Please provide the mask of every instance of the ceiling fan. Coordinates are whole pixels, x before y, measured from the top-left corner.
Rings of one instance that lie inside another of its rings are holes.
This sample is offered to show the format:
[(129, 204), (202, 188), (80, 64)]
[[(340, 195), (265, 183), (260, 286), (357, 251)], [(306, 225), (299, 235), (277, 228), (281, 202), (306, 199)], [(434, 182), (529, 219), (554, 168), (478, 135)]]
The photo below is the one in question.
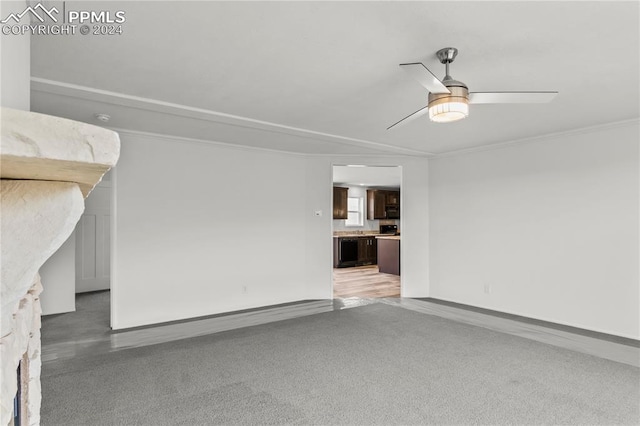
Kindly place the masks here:
[(437, 51), (436, 54), (441, 63), (445, 65), (446, 69), (445, 77), (440, 81), (422, 62), (401, 64), (400, 67), (413, 77), (429, 91), (428, 100), (428, 105), (405, 117), (387, 128), (387, 130), (407, 123), (428, 113), (431, 120), (435, 122), (452, 122), (468, 117), (468, 104), (507, 103), (544, 103), (549, 102), (557, 95), (556, 91), (501, 92), (470, 92), (465, 84), (452, 78), (449, 74), (449, 66), (454, 60), (458, 52), (457, 48), (447, 47)]

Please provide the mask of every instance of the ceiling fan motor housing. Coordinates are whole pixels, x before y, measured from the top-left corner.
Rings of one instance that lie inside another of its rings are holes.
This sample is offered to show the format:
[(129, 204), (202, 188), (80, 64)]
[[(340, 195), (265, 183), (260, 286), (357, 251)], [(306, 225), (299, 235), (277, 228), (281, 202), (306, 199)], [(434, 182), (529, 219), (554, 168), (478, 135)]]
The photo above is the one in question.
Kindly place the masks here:
[(468, 87), (463, 83), (459, 81), (451, 79), (444, 79), (443, 83), (451, 93), (439, 94), (429, 93), (428, 98), (429, 117), (432, 121), (439, 122), (450, 122), (468, 117), (468, 108), (469, 96)]

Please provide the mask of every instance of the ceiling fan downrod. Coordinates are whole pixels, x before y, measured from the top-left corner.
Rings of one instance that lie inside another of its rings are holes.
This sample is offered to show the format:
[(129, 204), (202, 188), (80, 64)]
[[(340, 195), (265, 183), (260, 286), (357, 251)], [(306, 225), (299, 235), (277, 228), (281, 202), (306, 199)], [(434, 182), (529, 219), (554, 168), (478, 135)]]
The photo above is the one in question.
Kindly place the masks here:
[(445, 65), (446, 70), (445, 75), (443, 81), (448, 80), (452, 80), (452, 78), (449, 74), (449, 64), (452, 63), (457, 55), (458, 51), (456, 48), (450, 47), (437, 50), (436, 54), (441, 63)]

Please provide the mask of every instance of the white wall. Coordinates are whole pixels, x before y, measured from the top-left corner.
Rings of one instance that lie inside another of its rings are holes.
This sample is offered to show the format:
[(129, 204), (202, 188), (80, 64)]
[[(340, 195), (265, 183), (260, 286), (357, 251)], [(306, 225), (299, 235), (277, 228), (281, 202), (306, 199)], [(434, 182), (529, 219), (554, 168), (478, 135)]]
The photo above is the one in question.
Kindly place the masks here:
[[(112, 328), (118, 329), (306, 299), (330, 299), (332, 295), (332, 167), (334, 163), (346, 164), (346, 158), (306, 157), (183, 141), (173, 138), (121, 132), (122, 152), (114, 178), (114, 233), (112, 261)], [(427, 159), (402, 158), (362, 158), (363, 165), (403, 165), (403, 254), (403, 291), (406, 296), (428, 296), (427, 241)], [(317, 210), (322, 210), (322, 216), (314, 215)]]
[[(430, 160), (429, 169), (431, 296), (457, 302), (634, 338), (640, 337), (639, 286), (639, 129), (637, 121), (507, 146), (501, 149), (464, 154)], [(485, 286), (490, 286), (491, 294), (485, 294)]]
[(235, 148), (121, 132), (121, 155), (115, 175), (114, 207), (115, 212), (112, 271), (112, 328), (117, 329), (305, 299), (305, 241), (306, 237), (305, 158), (298, 156)]
[[(30, 110), (30, 33), (23, 35), (0, 35), (0, 105), (15, 109), (26, 110)], [(26, 1), (8, 1), (2, 0), (0, 3), (0, 19), (3, 19), (11, 13), (21, 13), (27, 6)]]
[[(332, 201), (333, 185), (332, 181), (333, 173), (331, 160), (323, 157), (308, 157), (305, 161), (305, 184), (306, 203), (305, 213), (305, 246), (303, 250), (305, 255), (305, 287), (307, 299), (329, 299), (333, 298), (332, 291), (333, 245), (332, 230), (332, 216), (333, 208)], [(322, 211), (322, 216), (312, 215), (317, 211)]]
[(76, 232), (74, 231), (69, 238), (45, 263), (39, 271), (43, 288), (42, 299), (43, 315), (55, 314), (75, 311), (75, 283), (76, 279), (75, 274), (75, 255), (76, 243), (75, 245)]
[[(402, 296), (407, 297), (428, 297), (429, 290), (428, 240), (429, 236), (428, 221), (428, 167), (426, 158), (396, 157), (358, 157), (358, 164), (373, 166), (402, 166), (401, 222), (402, 226), (401, 253), (401, 270)], [(325, 214), (320, 218), (307, 216), (307, 298), (331, 298), (331, 284), (332, 252), (332, 165), (353, 164), (353, 157), (327, 156), (307, 158), (307, 193), (310, 197), (307, 202), (307, 213), (322, 209)]]
[(39, 272), (41, 276), (43, 287), (43, 291), (40, 297), (41, 301), (43, 315), (56, 314), (75, 311), (75, 263), (73, 260), (75, 256), (76, 244), (76, 232), (74, 231), (63, 245), (44, 263)]

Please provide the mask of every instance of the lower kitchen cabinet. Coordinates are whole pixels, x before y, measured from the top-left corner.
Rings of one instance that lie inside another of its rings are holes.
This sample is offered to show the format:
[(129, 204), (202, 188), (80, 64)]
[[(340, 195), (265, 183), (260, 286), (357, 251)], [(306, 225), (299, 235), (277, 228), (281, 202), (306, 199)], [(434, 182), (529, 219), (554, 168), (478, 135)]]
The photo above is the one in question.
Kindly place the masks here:
[(363, 236), (351, 236), (349, 237), (338, 237), (334, 238), (334, 259), (333, 266), (338, 268), (370, 265), (377, 264), (377, 240), (375, 237)]
[(377, 241), (375, 237), (360, 237), (358, 243), (358, 263), (361, 265), (371, 265), (377, 263)]
[(397, 275), (400, 275), (400, 239), (392, 239), (380, 238), (378, 241), (378, 264), (379, 272)]

